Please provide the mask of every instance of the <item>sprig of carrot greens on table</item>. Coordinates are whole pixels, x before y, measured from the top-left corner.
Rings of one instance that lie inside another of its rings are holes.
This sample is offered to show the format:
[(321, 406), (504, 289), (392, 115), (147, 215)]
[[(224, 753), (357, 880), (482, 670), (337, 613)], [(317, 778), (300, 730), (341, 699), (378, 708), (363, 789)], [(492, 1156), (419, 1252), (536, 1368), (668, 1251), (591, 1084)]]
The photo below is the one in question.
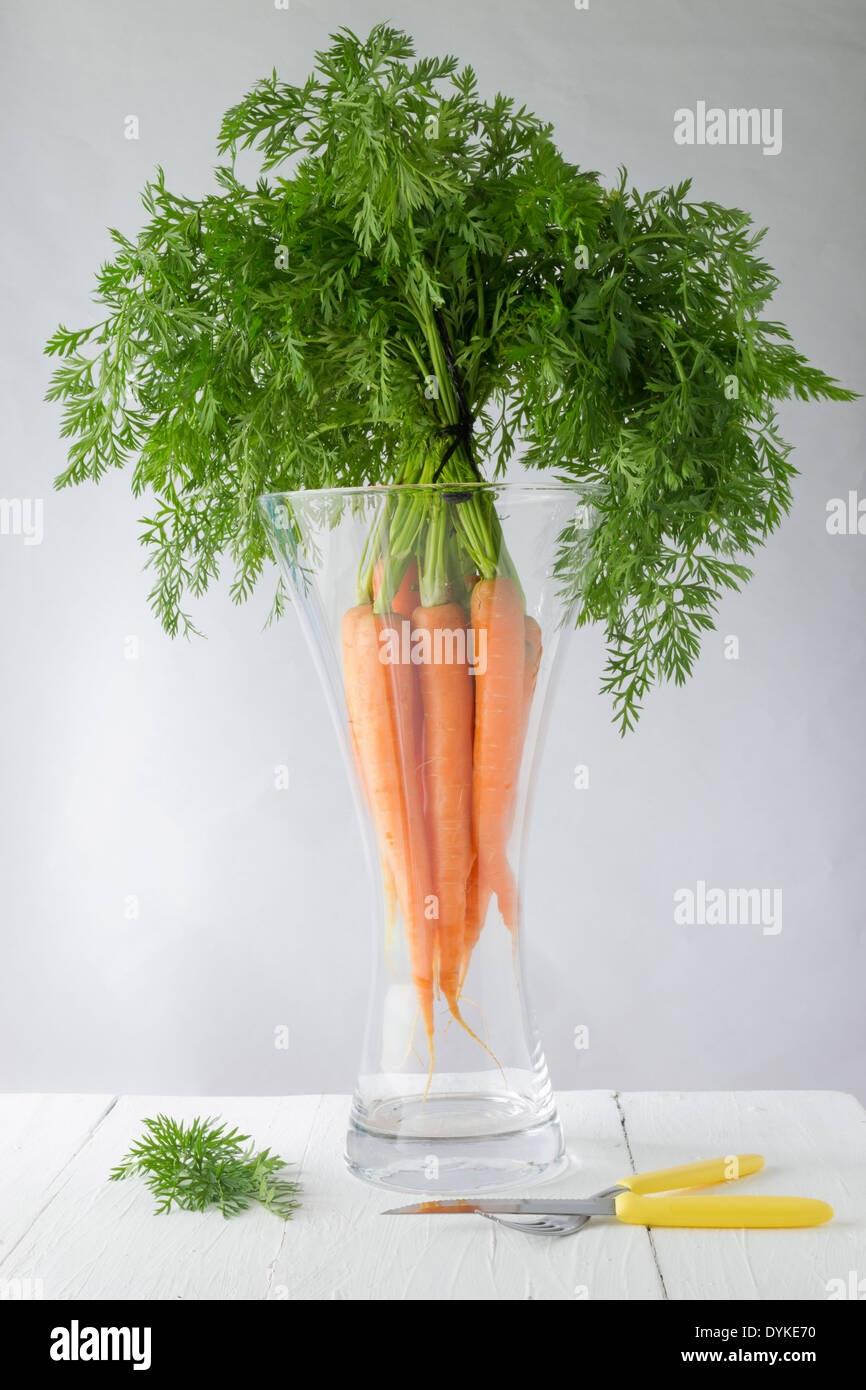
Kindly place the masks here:
[(113, 1182), (140, 1175), (157, 1200), (157, 1214), (167, 1213), (174, 1207), (201, 1212), (215, 1205), (227, 1219), (257, 1202), (282, 1219), (290, 1219), (298, 1203), (299, 1184), (279, 1175), (286, 1171), (286, 1162), (266, 1149), (256, 1152), (251, 1138), (212, 1119), (195, 1118), (187, 1124), (161, 1114), (145, 1120), (143, 1134), (109, 1175)]
[[(389, 494), (364, 545), (342, 627), (343, 675), (357, 769), (379, 840), (386, 902), (401, 912), (416, 1000), (432, 1056), (436, 991), (460, 1025), (462, 984), (492, 899), (509, 928), (517, 925), (517, 889), (508, 856), (524, 742), (541, 654), (541, 629), (526, 603), (491, 494), (478, 481), (502, 478), (520, 443), (524, 464), (551, 479), (576, 483), (593, 508), (593, 527), (566, 526), (555, 563), (566, 606), (579, 623), (602, 623), (609, 648), (602, 680), (622, 732), (632, 728), (654, 683), (687, 678), (722, 596), (750, 578), (745, 564), (790, 507), (793, 469), (774, 411), (785, 398), (850, 400), (853, 394), (806, 361), (765, 309), (777, 285), (746, 213), (689, 199), (689, 184), (640, 194), (621, 173), (613, 189), (563, 157), (548, 125), (506, 96), (482, 97), (474, 72), (451, 57), (416, 59), (408, 35), (378, 24), (364, 41), (343, 28), (302, 87), (265, 77), (223, 117), (215, 191), (196, 199), (170, 192), (161, 168), (144, 189), (145, 227), (133, 238), (112, 230), (113, 253), (96, 278), (105, 317), (85, 330), (58, 329), (46, 349), (59, 359), (48, 395), (61, 402), (70, 458), (60, 488), (131, 463), (134, 493), (151, 498), (141, 534), (155, 578), (150, 600), (168, 633), (195, 631), (185, 603), (208, 588), (226, 555), (234, 567), (233, 600), (246, 599), (264, 570), (269, 545), (255, 505), (262, 494), (376, 484), (422, 485)], [(382, 664), (380, 642), (405, 621), (423, 639), (445, 631), (486, 638), (487, 664), (471, 673), (466, 663)], [(250, 149), (262, 157), (256, 182), (240, 179)], [(272, 613), (281, 613), (286, 595), (278, 585)]]

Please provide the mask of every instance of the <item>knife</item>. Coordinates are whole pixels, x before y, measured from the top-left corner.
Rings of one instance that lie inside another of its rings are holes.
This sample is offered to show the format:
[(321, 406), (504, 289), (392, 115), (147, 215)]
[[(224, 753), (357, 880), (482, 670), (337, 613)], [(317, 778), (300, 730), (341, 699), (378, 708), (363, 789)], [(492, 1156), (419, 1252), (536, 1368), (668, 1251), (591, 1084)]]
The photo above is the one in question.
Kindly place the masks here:
[(711, 1228), (778, 1228), (820, 1225), (834, 1216), (830, 1205), (814, 1199), (759, 1195), (669, 1195), (673, 1190), (732, 1180), (759, 1171), (765, 1160), (758, 1154), (728, 1156), (641, 1174), (632, 1174), (608, 1188), (585, 1199), (555, 1198), (551, 1199), (521, 1198), (480, 1200), (460, 1199), (425, 1201), (387, 1211), (381, 1214), (470, 1214), (487, 1215), (614, 1216), (624, 1223), (648, 1226)]
[(820, 1225), (832, 1218), (833, 1210), (827, 1203), (814, 1199), (764, 1195), (730, 1196), (703, 1195), (682, 1197), (644, 1196), (624, 1192), (617, 1195), (576, 1200), (570, 1199), (467, 1202), (427, 1202), (390, 1210), (382, 1214), (492, 1214), (615, 1216), (624, 1223), (652, 1227), (729, 1228), (778, 1228)]

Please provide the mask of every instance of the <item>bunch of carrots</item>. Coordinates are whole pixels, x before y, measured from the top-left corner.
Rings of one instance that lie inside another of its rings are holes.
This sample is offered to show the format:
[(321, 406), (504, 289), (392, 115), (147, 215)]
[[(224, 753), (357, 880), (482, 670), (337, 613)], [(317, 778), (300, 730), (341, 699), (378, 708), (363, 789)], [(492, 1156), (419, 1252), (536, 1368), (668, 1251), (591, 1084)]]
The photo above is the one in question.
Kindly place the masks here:
[[(342, 626), (342, 652), (349, 725), (358, 773), (378, 837), (386, 894), (399, 904), (405, 929), (414, 987), (429, 1049), (431, 1075), (434, 1056), (434, 997), (443, 997), (454, 1019), (474, 1037), (460, 1010), (462, 986), (493, 897), (509, 930), (517, 929), (518, 891), (506, 851), (515, 816), (519, 770), (541, 656), (541, 633), (538, 623), (525, 613), (522, 589), (510, 572), (484, 577), (455, 573), (453, 547), (446, 574), (436, 560), (436, 535), (425, 546), (428, 567), (414, 555), (397, 563), (380, 556), (370, 574), (370, 598), (346, 611)], [(405, 651), (406, 623), (412, 635), (428, 633), (427, 660), (388, 659), (387, 652)]]

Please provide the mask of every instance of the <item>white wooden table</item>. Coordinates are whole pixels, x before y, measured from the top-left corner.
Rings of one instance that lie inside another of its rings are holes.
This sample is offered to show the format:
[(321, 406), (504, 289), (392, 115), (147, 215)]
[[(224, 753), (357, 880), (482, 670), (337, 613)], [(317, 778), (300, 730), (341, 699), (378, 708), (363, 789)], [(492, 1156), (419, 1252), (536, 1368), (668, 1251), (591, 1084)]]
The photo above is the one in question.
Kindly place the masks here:
[[(385, 1218), (378, 1213), (403, 1200), (358, 1182), (343, 1169), (342, 1146), (349, 1101), (340, 1095), (279, 1098), (189, 1098), (68, 1095), (10, 1095), (0, 1098), (0, 1297), (36, 1291), (46, 1298), (256, 1299), (827, 1299), (829, 1282), (866, 1280), (866, 1113), (854, 1097), (834, 1092), (642, 1093), (581, 1092), (561, 1095), (560, 1109), (574, 1162), (569, 1172), (544, 1188), (544, 1193), (590, 1194), (628, 1173), (719, 1154), (757, 1150), (766, 1156), (766, 1170), (744, 1181), (742, 1189), (824, 1198), (836, 1208), (834, 1222), (808, 1231), (740, 1231), (647, 1230), (597, 1219), (571, 1239), (544, 1240), (506, 1231), (472, 1217)], [(216, 1213), (154, 1216), (151, 1196), (138, 1180), (109, 1184), (106, 1175), (140, 1131), (142, 1118), (160, 1110), (180, 1118), (217, 1113), (300, 1166), (304, 1204), (288, 1224), (257, 1208), (227, 1221)]]

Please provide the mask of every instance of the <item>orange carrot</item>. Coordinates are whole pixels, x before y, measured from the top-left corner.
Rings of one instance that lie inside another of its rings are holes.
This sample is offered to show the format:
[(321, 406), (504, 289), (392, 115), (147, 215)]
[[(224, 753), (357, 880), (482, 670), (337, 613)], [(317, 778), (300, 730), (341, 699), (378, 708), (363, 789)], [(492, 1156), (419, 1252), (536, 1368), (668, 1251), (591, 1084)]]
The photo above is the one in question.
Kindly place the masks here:
[[(390, 968), (396, 913), (396, 890), (393, 874), (387, 854), (381, 852), (380, 857), (385, 915), (385, 952), (386, 962)], [(363, 766), (354, 730), (350, 722), (349, 733), (356, 770), (364, 798), (368, 808), (372, 809)]]
[[(419, 601), (419, 580), (417, 560), (413, 557), (409, 561), (398, 590), (393, 596), (390, 607), (391, 611), (410, 620), (413, 612)], [(374, 598), (378, 598), (385, 566), (385, 560), (380, 557), (374, 568), (372, 582)]]
[[(536, 620), (527, 614), (524, 621), (524, 658), (522, 702), (518, 743), (519, 747), (517, 769), (519, 770), (542, 653), (541, 629)], [(467, 921), (464, 940), (463, 977), (467, 971), (471, 955), (483, 927), (493, 889), (492, 882), (479, 875), (477, 858), (467, 887)], [(502, 823), (503, 843), (507, 843), (512, 828), (516, 806), (517, 780), (515, 776), (503, 814)]]
[(426, 791), (426, 815), (432, 860), (434, 888), (438, 901), (438, 985), (455, 1017), (460, 1018), (458, 1002), (466, 908), (466, 890), (473, 857), (471, 819), (474, 690), (466, 649), (466, 618), (463, 608), (456, 602), (414, 609), (413, 630), (428, 633), (430, 646), (418, 668), (424, 723), (424, 779)]
[(387, 856), (382, 856), (381, 863), (383, 893), (385, 906), (385, 956), (386, 964), (393, 974), (391, 958), (393, 946), (394, 931), (396, 922), (396, 887), (393, 873)]
[[(419, 577), (417, 560), (413, 557), (409, 562), (397, 591), (392, 598), (391, 611), (407, 621), (411, 620), (412, 614), (419, 601)], [(414, 748), (417, 754), (417, 776), (423, 797), (424, 793), (421, 769), (423, 754), (423, 720), (420, 691), (417, 687), (417, 674), (413, 666), (412, 671), (412, 695), (413, 725), (415, 732)], [(374, 598), (378, 598), (386, 562), (380, 557), (374, 568), (372, 582)]]
[(488, 885), (482, 890), (479, 879), (479, 862), (475, 856), (467, 884), (466, 897), (466, 917), (464, 929), (463, 950), (460, 987), (462, 989), (474, 949), (480, 937), (486, 917), (492, 890)]
[(491, 894), (495, 892), (502, 917), (511, 929), (517, 924), (517, 888), (506, 854), (522, 750), (521, 741), (523, 716), (526, 636), (522, 596), (518, 585), (506, 576), (477, 583), (471, 595), (471, 623), (475, 631), (476, 679), (476, 710), (474, 744), (472, 825), (477, 867), (473, 887), (473, 928), (481, 929)]
[(394, 627), (388, 618), (375, 616), (369, 603), (350, 609), (344, 616), (342, 630), (344, 676), (349, 719), (362, 770), (363, 779), (382, 853), (392, 873), (405, 927), (414, 984), (430, 1051), (430, 1076), (433, 1068), (433, 924), (425, 914), (433, 890), (422, 804), (417, 781), (407, 765), (415, 759), (412, 707), (412, 667), (400, 661), (385, 662), (380, 636)]

